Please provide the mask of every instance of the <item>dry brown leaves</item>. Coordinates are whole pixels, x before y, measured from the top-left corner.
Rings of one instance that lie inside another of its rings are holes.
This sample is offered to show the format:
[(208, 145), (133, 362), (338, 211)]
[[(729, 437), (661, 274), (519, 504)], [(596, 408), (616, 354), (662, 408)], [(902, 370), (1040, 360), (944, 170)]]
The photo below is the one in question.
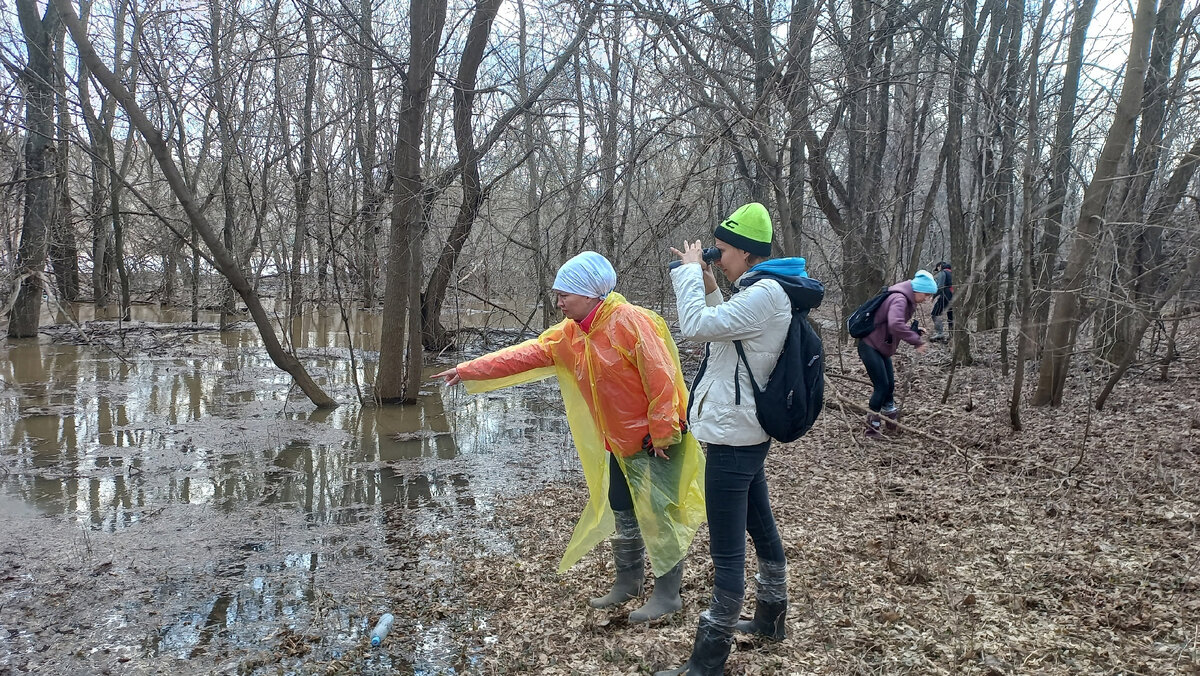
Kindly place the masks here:
[[(1025, 410), (1025, 432), (1012, 433), (1007, 419), (1008, 384), (986, 342), (976, 342), (977, 366), (958, 369), (956, 393), (945, 407), (938, 402), (949, 370), (945, 347), (918, 361), (903, 355), (896, 362), (905, 422), (930, 436), (909, 434), (875, 443), (862, 438), (858, 415), (827, 410), (814, 432), (794, 444), (776, 446), (767, 462), (772, 500), (789, 559), (789, 638), (773, 645), (740, 638), (728, 662), (728, 674), (1200, 673), (1200, 651), (1196, 644), (1200, 614), (1200, 505), (1196, 483), (1200, 476), (1200, 388), (1193, 364), (1176, 365), (1168, 382), (1143, 374), (1120, 386), (1104, 413), (1089, 408), (1099, 375), (1092, 373), (1073, 381), (1063, 408)], [(605, 544), (562, 577), (554, 573), (586, 491), (581, 484), (553, 484), (497, 507), (497, 525), (512, 532), (516, 549), (507, 556), (479, 556), (458, 566), (456, 583), (469, 591), (468, 606), (491, 615), (476, 637), (485, 648), (472, 670), (492, 674), (643, 674), (680, 664), (689, 653), (697, 615), (704, 609), (712, 581), (705, 527), (695, 541), (684, 580), (685, 611), (653, 627), (630, 625), (625, 618), (636, 602), (611, 612), (591, 610), (585, 600), (605, 592), (612, 572)], [(866, 401), (867, 389), (851, 381), (831, 381), (829, 394)], [(752, 613), (753, 582), (745, 610)], [(858, 365), (847, 353), (842, 364)]]

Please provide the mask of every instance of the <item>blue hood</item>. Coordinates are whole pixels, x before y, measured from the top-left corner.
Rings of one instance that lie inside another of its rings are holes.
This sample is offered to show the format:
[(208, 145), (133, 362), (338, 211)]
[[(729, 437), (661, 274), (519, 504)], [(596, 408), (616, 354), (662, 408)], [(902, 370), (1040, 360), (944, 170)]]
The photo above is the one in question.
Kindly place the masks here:
[(808, 277), (806, 270), (806, 260), (801, 257), (786, 257), (788, 258), (771, 259), (758, 264), (754, 266), (748, 271), (752, 274), (760, 272), (769, 273), (773, 275), (787, 276)]
[(824, 290), (823, 285), (818, 281), (807, 276), (805, 258), (790, 257), (768, 260), (754, 266), (743, 275), (737, 286), (743, 288), (763, 278), (775, 279), (781, 285), (791, 301), (794, 310), (808, 310), (819, 306), (823, 300)]

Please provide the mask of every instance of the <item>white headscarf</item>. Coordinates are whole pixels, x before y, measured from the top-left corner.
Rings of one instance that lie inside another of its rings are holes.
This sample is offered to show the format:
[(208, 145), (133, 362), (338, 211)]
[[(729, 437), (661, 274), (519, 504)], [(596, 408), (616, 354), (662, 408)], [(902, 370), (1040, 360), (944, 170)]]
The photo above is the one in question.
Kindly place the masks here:
[(558, 291), (594, 298), (605, 298), (616, 286), (616, 273), (611, 263), (601, 254), (591, 251), (584, 251), (565, 262), (558, 271), (552, 289)]

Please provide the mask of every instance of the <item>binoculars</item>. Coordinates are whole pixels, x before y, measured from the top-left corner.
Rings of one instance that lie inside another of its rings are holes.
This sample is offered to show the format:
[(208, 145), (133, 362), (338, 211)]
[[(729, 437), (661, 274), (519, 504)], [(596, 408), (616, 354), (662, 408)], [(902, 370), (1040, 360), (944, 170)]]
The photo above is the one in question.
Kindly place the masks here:
[[(710, 247), (702, 249), (702, 258), (705, 264), (711, 264), (717, 261), (721, 258), (721, 250), (715, 247)], [(678, 259), (669, 263), (669, 268), (674, 269), (678, 267), (682, 264)]]

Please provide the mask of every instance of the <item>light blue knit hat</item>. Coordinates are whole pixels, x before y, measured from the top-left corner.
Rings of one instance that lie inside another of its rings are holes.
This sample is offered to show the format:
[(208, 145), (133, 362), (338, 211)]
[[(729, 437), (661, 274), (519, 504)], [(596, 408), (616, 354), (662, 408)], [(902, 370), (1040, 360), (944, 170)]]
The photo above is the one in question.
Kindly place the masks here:
[(923, 270), (919, 270), (912, 280), (912, 287), (914, 292), (933, 294), (937, 293), (938, 289), (937, 284), (932, 275), (927, 271)]

